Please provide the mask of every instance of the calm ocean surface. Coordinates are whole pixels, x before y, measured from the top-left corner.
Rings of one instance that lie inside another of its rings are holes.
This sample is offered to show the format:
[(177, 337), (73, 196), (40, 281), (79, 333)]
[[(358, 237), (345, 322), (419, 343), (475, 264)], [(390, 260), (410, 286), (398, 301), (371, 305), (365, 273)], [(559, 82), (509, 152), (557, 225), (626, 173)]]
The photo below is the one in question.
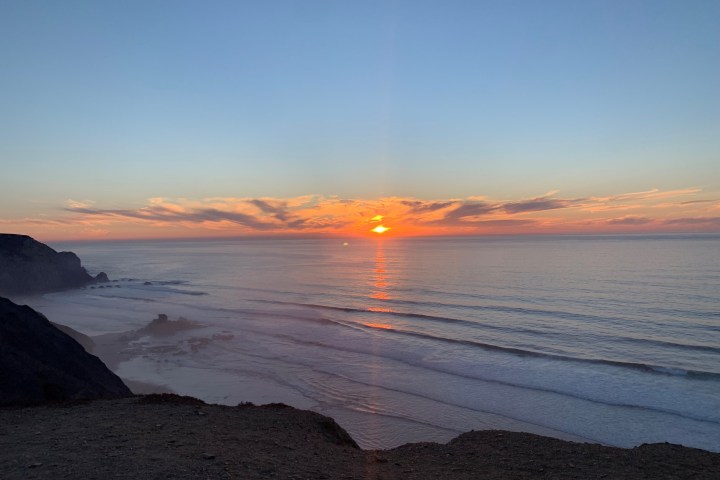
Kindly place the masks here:
[(207, 326), (164, 337), (145, 337), (131, 344), (135, 358), (120, 365), (116, 373), (125, 378), (162, 385), (181, 393), (224, 404), (282, 402), (333, 416), (364, 447), (392, 447), (406, 442), (445, 441), (466, 430), (494, 428), (525, 431), (627, 447), (650, 442), (668, 442), (720, 451), (720, 236), (665, 236), (521, 237), (409, 239), (236, 240), (54, 244), (55, 249), (75, 251), (92, 274), (104, 270), (116, 282), (109, 288), (51, 294), (28, 302), (51, 318), (90, 335), (138, 329), (161, 313), (193, 320)]

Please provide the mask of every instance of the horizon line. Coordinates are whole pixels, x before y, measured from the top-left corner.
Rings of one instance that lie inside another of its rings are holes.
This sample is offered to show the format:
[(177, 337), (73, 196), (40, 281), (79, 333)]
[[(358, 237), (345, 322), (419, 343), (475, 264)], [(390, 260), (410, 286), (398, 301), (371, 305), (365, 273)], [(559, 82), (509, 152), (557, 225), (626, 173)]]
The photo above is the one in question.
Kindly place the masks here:
[(116, 238), (83, 238), (54, 240), (50, 239), (43, 239), (42, 242), (63, 243), (121, 243), (144, 242), (164, 242), (179, 241), (177, 242), (243, 240), (247, 241), (256, 240), (314, 240), (331, 239), (346, 240), (350, 239), (361, 240), (389, 240), (474, 238), (527, 237), (604, 237), (679, 236), (720, 236), (720, 231), (667, 231), (650, 230), (633, 232), (621, 231), (597, 232), (537, 232), (515, 233), (476, 233), (404, 235), (364, 235), (331, 233), (333, 234), (290, 234), (256, 235), (206, 236), (156, 237)]

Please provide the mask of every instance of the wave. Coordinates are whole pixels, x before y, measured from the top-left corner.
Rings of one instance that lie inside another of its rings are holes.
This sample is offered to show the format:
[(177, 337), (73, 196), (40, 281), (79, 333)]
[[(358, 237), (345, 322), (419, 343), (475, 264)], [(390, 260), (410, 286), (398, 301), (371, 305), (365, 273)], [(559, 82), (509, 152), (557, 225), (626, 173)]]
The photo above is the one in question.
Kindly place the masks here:
[(127, 300), (137, 301), (149, 303), (160, 303), (160, 301), (155, 299), (139, 297), (135, 297), (120, 295), (101, 295), (102, 297), (107, 298), (113, 298)]
[[(626, 325), (627, 319), (622, 317), (605, 315), (601, 316), (584, 313), (575, 313), (561, 310), (518, 307), (499, 305), (473, 305), (454, 303), (450, 304), (441, 302), (429, 302), (414, 300), (386, 299), (386, 303), (448, 308), (457, 308), (475, 311), (489, 311), (525, 315), (566, 319), (595, 325), (612, 323), (618, 325)], [(687, 319), (711, 319), (720, 316), (720, 312), (709, 312), (698, 310), (665, 309), (645, 308), (645, 312), (664, 314), (683, 321), (683, 328), (693, 328), (705, 330), (716, 326), (692, 320), (689, 324)], [(661, 321), (655, 317), (652, 322), (656, 325), (669, 326), (677, 326), (677, 322), (669, 321)], [(472, 297), (472, 295), (464, 294)]]
[(669, 347), (693, 351), (702, 351), (711, 353), (720, 354), (720, 347), (716, 347), (708, 345), (689, 344), (679, 343), (671, 341), (632, 337), (614, 337), (618, 340), (629, 340), (635, 343), (641, 343), (659, 346)]
[[(436, 301), (409, 300), (393, 298), (383, 300), (383, 303), (395, 305), (409, 305), (435, 308), (460, 309), (476, 312), (498, 312), (508, 314), (533, 316), (546, 318), (570, 320), (583, 323), (595, 327), (599, 325), (607, 326), (612, 325), (627, 326), (627, 318), (609, 315), (602, 316), (585, 313), (577, 313), (554, 309), (531, 308), (502, 305), (484, 305), (457, 303), (447, 303)], [(690, 311), (677, 309), (671, 310), (667, 309), (655, 312), (649, 308), (648, 312), (665, 314), (677, 318), (682, 318), (682, 329), (696, 329), (702, 331), (720, 329), (713, 323), (709, 324), (701, 320), (708, 319), (714, 322), (714, 317), (720, 316), (719, 312)], [(444, 292), (412, 288), (398, 289), (417, 294), (426, 294), (431, 296), (443, 293), (445, 297), (450, 296), (457, 296), (494, 301), (498, 299), (493, 296), (470, 294), (458, 292)], [(241, 287), (240, 290), (268, 293), (284, 296), (300, 295), (298, 292), (247, 287)], [(677, 321), (662, 321), (655, 317), (650, 324), (667, 327), (678, 327)], [(344, 297), (367, 300), (365, 296), (360, 296), (347, 293)], [(527, 330), (533, 333), (543, 333), (538, 331)], [(512, 297), (507, 297), (515, 300), (519, 299)], [(319, 304), (317, 308), (323, 308)]]
[[(684, 369), (660, 365), (604, 359), (566, 356), (533, 350), (502, 346), (472, 340), (458, 339), (438, 336), (426, 333), (400, 329), (385, 325), (376, 325), (364, 323), (354, 323), (350, 325), (344, 322), (322, 318), (312, 318), (293, 315), (259, 311), (254, 313), (255, 314), (334, 325), (349, 328), (374, 330), (440, 342), (474, 347), (486, 350), (502, 352), (523, 357), (547, 358), (560, 361), (611, 366), (631, 369), (653, 374), (688, 377), (701, 380), (720, 380), (720, 373), (697, 370)], [(365, 310), (353, 309), (343, 307), (317, 306), (321, 308), (357, 312), (399, 315), (406, 316), (397, 312), (369, 312)], [(277, 303), (301, 306), (315, 306), (312, 304), (301, 304), (289, 302), (277, 302), (261, 301), (265, 303)], [(417, 314), (413, 315), (434, 318), (443, 318)], [(467, 321), (455, 319), (443, 319), (454, 321)]]
[[(702, 380), (720, 380), (720, 373), (701, 370), (685, 369), (664, 365), (598, 358), (592, 358), (563, 355), (531, 349), (503, 346), (480, 341), (445, 337), (427, 333), (393, 327), (389, 325), (353, 322), (349, 324), (345, 322), (317, 316), (309, 317), (283, 312), (260, 310), (204, 306), (200, 307), (190, 304), (171, 302), (164, 300), (160, 303), (176, 304), (194, 309), (227, 312), (236, 314), (304, 321), (318, 324), (386, 332), (390, 334), (412, 337), (430, 341), (461, 345), (525, 357), (545, 358), (560, 361), (603, 365), (631, 369), (648, 373), (670, 376), (679, 376)], [(317, 304), (274, 300), (258, 300), (252, 301), (260, 303), (295, 306), (323, 310), (362, 314), (384, 315), (403, 318), (415, 318), (433, 322), (451, 323), (497, 330), (509, 333), (524, 332), (534, 334), (547, 334), (548, 332), (524, 328), (498, 326), (475, 321), (424, 314), (389, 311), (366, 310), (349, 307), (341, 307)], [(644, 343), (704, 351), (712, 353), (720, 353), (720, 348), (703, 345), (689, 345), (660, 340), (629, 338), (631, 342)], [(159, 302), (158, 300), (120, 295), (106, 295), (106, 297), (147, 302)], [(206, 295), (206, 292), (178, 292), (190, 295)], [(624, 337), (615, 337), (616, 341), (622, 341)]]
[[(428, 394), (415, 391), (406, 390), (386, 385), (381, 385), (364, 381), (339, 373), (324, 369), (315, 368), (315, 370), (328, 376), (337, 378), (349, 382), (373, 388), (380, 388), (384, 390), (411, 396), (449, 406), (455, 408), (459, 408), (473, 412), (478, 412), (492, 415), (514, 421), (518, 421), (530, 425), (548, 430), (553, 430), (567, 434), (576, 435), (572, 432), (556, 429), (539, 423), (524, 419), (520, 419), (501, 413), (489, 410), (484, 410), (477, 407), (472, 407), (448, 401)], [(505, 384), (509, 386), (517, 386), (521, 388), (530, 388), (517, 385)], [(501, 383), (490, 380), (483, 380), (492, 383)], [(586, 438), (585, 441), (595, 441), (594, 439)], [(407, 420), (416, 421), (411, 417), (407, 417)], [(441, 373), (447, 373), (438, 370)], [(430, 423), (427, 425), (434, 425)]]
[(372, 310), (349, 307), (341, 307), (307, 303), (290, 302), (270, 300), (253, 300), (254, 302), (295, 306), (338, 311), (353, 313), (369, 314), (370, 313), (405, 318), (415, 318), (445, 323), (466, 325), (473, 327), (480, 327), (507, 332), (523, 332), (541, 335), (547, 333), (540, 330), (536, 330), (527, 328), (507, 327), (489, 324), (480, 322), (449, 317), (443, 317), (426, 314), (403, 312), (391, 311), (375, 309)]
[(442, 337), (424, 333), (398, 329), (391, 327), (365, 324), (361, 327), (372, 329), (377, 329), (387, 332), (446, 343), (450, 343), (481, 348), (486, 350), (499, 351), (525, 357), (529, 356), (556, 360), (590, 364), (606, 365), (637, 370), (652, 373), (676, 376), (686, 376), (699, 379), (712, 380), (720, 380), (720, 373), (690, 370), (658, 365), (594, 358), (573, 357), (511, 347), (500, 346), (472, 340), (457, 339)]
[(174, 293), (182, 295), (195, 296), (200, 296), (209, 295), (209, 293), (205, 291), (188, 290), (184, 290), (176, 288), (172, 288), (165, 285), (181, 285), (184, 283), (170, 282), (157, 282), (152, 285), (144, 286), (131, 286), (125, 287), (131, 289), (147, 289), (151, 290), (155, 292)]
[[(554, 332), (548, 332), (534, 329), (513, 327), (506, 327), (475, 321), (433, 315), (394, 311), (361, 309), (350, 307), (341, 307), (307, 303), (261, 300), (254, 300), (255, 302), (288, 305), (364, 314), (372, 313), (373, 314), (414, 318), (436, 322), (466, 325), (475, 328), (479, 327), (511, 333), (521, 332), (541, 335), (554, 334)], [(720, 354), (720, 347), (707, 345), (687, 344), (663, 340), (616, 336), (594, 334), (594, 336), (601, 336), (618, 341), (628, 340), (634, 343), (641, 343), (697, 351), (703, 351)], [(543, 355), (551, 355), (543, 352), (534, 352)]]
[[(609, 315), (602, 316), (585, 313), (577, 313), (553, 309), (530, 308), (501, 305), (482, 305), (462, 303), (447, 303), (436, 301), (413, 300), (393, 298), (382, 300), (386, 304), (424, 306), (438, 308), (461, 309), (479, 312), (485, 311), (534, 316), (547, 318), (571, 320), (593, 326), (602, 325), (606, 326), (610, 325), (627, 326), (627, 318)], [(677, 319), (682, 319), (682, 329), (695, 329), (703, 332), (708, 330), (715, 331), (720, 331), (720, 327), (714, 323), (720, 312), (695, 310), (667, 309), (652, 308), (648, 307), (644, 311), (651, 313), (668, 315)], [(407, 292), (421, 296), (466, 297), (476, 300), (496, 301), (503, 298), (515, 301), (520, 301), (518, 297), (508, 296), (485, 295), (414, 288), (404, 288), (396, 287), (395, 290)], [(217, 285), (213, 285), (214, 288), (249, 291), (284, 296), (296, 296), (301, 294), (296, 291), (246, 287), (232, 287)], [(678, 327), (678, 321), (662, 321), (655, 316), (650, 324), (665, 327)], [(356, 295), (349, 292), (343, 295), (344, 297), (367, 300), (365, 296)], [(329, 284), (316, 286), (321, 290), (330, 288)], [(338, 286), (332, 286), (332, 290), (338, 290)], [(544, 333), (527, 329), (532, 333)], [(263, 300), (250, 299), (257, 302)]]
[[(462, 345), (526, 357), (546, 358), (561, 361), (606, 365), (642, 371), (647, 373), (674, 376), (681, 376), (703, 380), (720, 380), (720, 373), (701, 370), (684, 369), (672, 366), (608, 359), (571, 356), (545, 352), (537, 350), (497, 345), (481, 341), (452, 338), (398, 328), (387, 325), (374, 325), (370, 323), (347, 323), (323, 317), (306, 317), (283, 312), (248, 309), (202, 306), (146, 298), (121, 295), (102, 295), (109, 298), (116, 298), (146, 302), (157, 302), (181, 305), (192, 309), (229, 312), (229, 313), (304, 321), (347, 328), (360, 328), (386, 332), (392, 334), (408, 336), (433, 341)], [(464, 325), (475, 328), (491, 329), (508, 333), (528, 333), (536, 335), (546, 335), (551, 332), (525, 328), (499, 326), (470, 320), (416, 313), (378, 310), (368, 310), (349, 307), (341, 307), (309, 303), (254, 299), (253, 302), (270, 304), (295, 306), (323, 310), (360, 314), (384, 315), (402, 318), (415, 318), (427, 321)], [(640, 343), (713, 353), (720, 353), (720, 347), (704, 345), (692, 345), (662, 340), (627, 337), (611, 337), (616, 341), (628, 340), (634, 343)], [(207, 292), (186, 292), (173, 289), (160, 290), (189, 295), (207, 295)]]
[[(253, 331), (257, 334), (286, 339), (294, 343), (344, 352), (367, 354), (390, 359), (417, 368), (421, 368), (436, 372), (489, 383), (540, 392), (555, 394), (593, 403), (616, 407), (632, 408), (671, 415), (707, 423), (720, 424), (719, 419), (699, 416), (667, 408), (656, 407), (631, 403), (609, 401), (554, 388), (529, 385), (459, 372), (452, 369), (436, 365), (412, 361), (401, 355), (392, 353), (388, 354), (379, 353), (375, 348), (372, 352), (359, 348), (353, 348), (341, 347), (314, 340), (304, 340), (285, 334), (272, 334), (260, 331)], [(442, 400), (416, 392), (403, 390), (385, 386), (380, 386), (385, 389), (413, 395), (448, 404), (483, 412), (506, 416), (499, 413), (472, 408), (464, 405), (452, 404)], [(361, 383), (357, 379), (347, 379)], [(324, 373), (331, 373), (323, 370)]]

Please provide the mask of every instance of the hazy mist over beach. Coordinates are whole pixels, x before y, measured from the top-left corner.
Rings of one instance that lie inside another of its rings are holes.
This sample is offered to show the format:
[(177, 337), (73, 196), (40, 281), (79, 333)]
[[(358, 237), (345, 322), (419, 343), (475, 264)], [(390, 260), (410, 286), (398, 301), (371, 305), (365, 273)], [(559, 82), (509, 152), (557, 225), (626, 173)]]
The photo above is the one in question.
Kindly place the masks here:
[(281, 402), (333, 416), (363, 447), (391, 447), (407, 442), (448, 440), (469, 429), (508, 429), (621, 446), (668, 441), (720, 452), (720, 1), (380, 1), (193, 1), (53, 2), (9, 0), (0, 4), (0, 232), (27, 235), (56, 249), (74, 251), (92, 276), (105, 271), (111, 282), (20, 299), (54, 321), (93, 337), (97, 355), (137, 391), (172, 391), (224, 404)]

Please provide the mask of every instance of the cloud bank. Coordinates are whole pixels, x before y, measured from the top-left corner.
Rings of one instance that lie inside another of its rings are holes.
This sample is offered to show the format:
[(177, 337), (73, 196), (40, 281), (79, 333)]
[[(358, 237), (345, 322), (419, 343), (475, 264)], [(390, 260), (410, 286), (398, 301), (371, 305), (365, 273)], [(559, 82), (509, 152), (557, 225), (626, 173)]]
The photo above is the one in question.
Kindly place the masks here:
[(0, 220), (0, 225), (15, 226), (19, 229), (61, 232), (76, 238), (102, 236), (113, 238), (228, 236), (247, 235), (365, 235), (380, 222), (392, 228), (392, 235), (462, 235), (485, 234), (641, 232), (690, 231), (720, 231), (720, 200), (709, 198), (697, 187), (678, 190), (661, 191), (657, 189), (602, 197), (566, 198), (553, 191), (538, 197), (519, 199), (493, 199), (482, 196), (475, 196), (462, 199), (422, 199), (402, 197), (390, 197), (375, 199), (357, 199), (318, 195), (283, 198), (217, 197), (198, 199), (151, 198), (140, 208), (102, 208), (90, 200), (69, 200), (56, 213), (39, 218)]

